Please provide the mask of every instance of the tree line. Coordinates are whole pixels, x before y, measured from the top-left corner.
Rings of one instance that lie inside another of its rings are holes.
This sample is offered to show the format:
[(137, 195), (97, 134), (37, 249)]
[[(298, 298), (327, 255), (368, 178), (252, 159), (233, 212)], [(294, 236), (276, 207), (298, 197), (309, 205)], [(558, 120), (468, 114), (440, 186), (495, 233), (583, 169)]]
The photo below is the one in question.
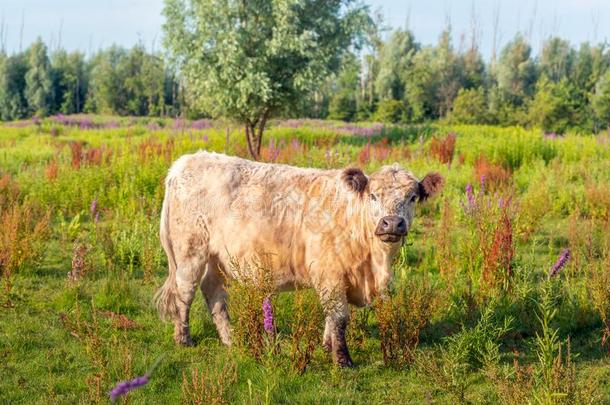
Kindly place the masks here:
[[(372, 29), (369, 21), (365, 32), (366, 51), (352, 49), (342, 54), (337, 68), (317, 88), (295, 90), (290, 96), (299, 99), (290, 110), (279, 109), (275, 115), (337, 119), (349, 121), (371, 120), (396, 123), (416, 123), (440, 119), (457, 123), (538, 126), (546, 131), (561, 133), (569, 129), (592, 131), (606, 128), (610, 123), (610, 53), (606, 43), (592, 44), (587, 42), (575, 47), (560, 37), (550, 37), (545, 41), (539, 54), (535, 57), (525, 36), (518, 34), (501, 49), (497, 58), (485, 63), (475, 40), (467, 46), (454, 47), (450, 28), (444, 31), (435, 45), (422, 45), (408, 29), (393, 30), (383, 41), (378, 29)], [(11, 120), (56, 114), (93, 113), (144, 116), (215, 116), (216, 111), (195, 101), (197, 81), (182, 80), (175, 65), (158, 53), (148, 52), (141, 43), (130, 49), (112, 46), (87, 57), (82, 52), (59, 49), (50, 52), (42, 40), (36, 40), (26, 51), (10, 54), (0, 52), (0, 119)], [(274, 63), (286, 63), (279, 57)]]
[(69, 52), (61, 48), (50, 52), (44, 42), (39, 39), (24, 51), (8, 55), (4, 52), (0, 52), (0, 120), (15, 120), (34, 116), (41, 117), (56, 114), (94, 113), (143, 116), (174, 116), (180, 113), (181, 109), (179, 86), (176, 75), (171, 71), (161, 56), (147, 51), (143, 45), (137, 45), (130, 49), (114, 45), (89, 57), (79, 51)]
[(451, 29), (446, 29), (440, 36), (437, 45), (424, 46), (417, 42), (411, 31), (399, 29), (392, 32), (386, 41), (378, 41), (362, 64), (354, 58), (347, 60), (333, 85), (328, 107), (329, 117), (350, 120), (366, 119), (408, 123), (444, 119), (455, 123), (536, 126), (550, 132), (562, 133), (569, 129), (588, 131), (604, 129), (610, 124), (610, 53), (606, 43), (592, 44), (586, 42), (575, 48), (568, 41), (558, 37), (550, 37), (545, 40), (538, 56), (534, 57), (531, 46), (524, 35), (518, 33), (486, 64), (475, 41), (456, 50), (452, 42)]

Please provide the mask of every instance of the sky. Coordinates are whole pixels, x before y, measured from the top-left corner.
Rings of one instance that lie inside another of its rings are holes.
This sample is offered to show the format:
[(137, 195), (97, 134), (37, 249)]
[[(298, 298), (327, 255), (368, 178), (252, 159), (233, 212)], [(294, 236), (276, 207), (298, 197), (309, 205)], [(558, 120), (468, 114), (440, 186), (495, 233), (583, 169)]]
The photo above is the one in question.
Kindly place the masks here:
[[(494, 15), (498, 17), (497, 43), (504, 44), (519, 31), (527, 35), (536, 53), (544, 39), (552, 34), (565, 38), (575, 45), (587, 40), (597, 42), (610, 40), (610, 24), (603, 23), (610, 20), (610, 0), (364, 0), (374, 11), (380, 10), (385, 25), (390, 28), (407, 27), (414, 32), (416, 39), (423, 44), (434, 44), (444, 27), (450, 21), (455, 47), (469, 40), (474, 20), (482, 54), (489, 59), (493, 47)], [(115, 43), (129, 48), (140, 41), (149, 49), (160, 50), (163, 0), (0, 0), (0, 45), (10, 52), (19, 51), (40, 36), (52, 49), (58, 45), (70, 50), (79, 50), (90, 53)]]

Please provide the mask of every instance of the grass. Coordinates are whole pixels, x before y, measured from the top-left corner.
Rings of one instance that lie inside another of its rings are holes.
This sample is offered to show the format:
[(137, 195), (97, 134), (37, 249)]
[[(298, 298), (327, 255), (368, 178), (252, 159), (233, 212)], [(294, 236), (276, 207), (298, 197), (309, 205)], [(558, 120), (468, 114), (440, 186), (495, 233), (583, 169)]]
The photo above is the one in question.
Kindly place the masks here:
[[(610, 295), (607, 284), (610, 261), (610, 146), (608, 135), (571, 135), (549, 140), (536, 130), (482, 126), (446, 126), (384, 127), (368, 123), (358, 128), (335, 121), (278, 121), (266, 134), (263, 156), (269, 161), (324, 168), (358, 165), (368, 172), (397, 161), (420, 177), (429, 171), (441, 171), (447, 182), (441, 195), (419, 207), (414, 227), (394, 266), (395, 279), (389, 300), (372, 309), (354, 309), (347, 337), (356, 369), (337, 369), (321, 346), (320, 311), (311, 293), (282, 293), (272, 298), (277, 335), (272, 344), (264, 339), (263, 355), (251, 356), (249, 349), (222, 347), (201, 297), (197, 297), (192, 313), (193, 348), (175, 348), (172, 339), (172, 325), (161, 323), (150, 301), (166, 276), (166, 260), (157, 239), (164, 176), (173, 159), (201, 148), (245, 157), (246, 149), (241, 130), (222, 123), (197, 123), (106, 117), (75, 117), (88, 125), (48, 120), (5, 124), (0, 130), (0, 267), (3, 276), (0, 302), (0, 403), (75, 403), (108, 402), (107, 392), (119, 381), (142, 375), (161, 357), (148, 385), (129, 394), (130, 403), (452, 403), (610, 403), (610, 356), (608, 350)], [(564, 248), (570, 249), (571, 258), (555, 278), (547, 275)], [(230, 309), (248, 308), (250, 318), (259, 316), (245, 296)], [(470, 184), (479, 209), (470, 210), (466, 185)], [(20, 232), (7, 231), (20, 218)]]

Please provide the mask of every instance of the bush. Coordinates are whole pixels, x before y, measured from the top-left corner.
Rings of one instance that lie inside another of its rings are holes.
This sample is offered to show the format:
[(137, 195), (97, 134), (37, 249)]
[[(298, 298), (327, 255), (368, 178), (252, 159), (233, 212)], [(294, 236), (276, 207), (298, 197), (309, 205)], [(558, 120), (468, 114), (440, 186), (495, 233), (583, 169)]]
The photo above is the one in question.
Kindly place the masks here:
[(483, 124), (490, 123), (489, 114), (484, 89), (481, 87), (474, 89), (460, 89), (456, 98), (453, 103), (453, 107), (449, 117), (450, 122), (464, 124)]
[(413, 362), (421, 331), (429, 322), (433, 307), (433, 292), (428, 282), (422, 282), (418, 280), (405, 283), (398, 287), (397, 291), (388, 297), (377, 300), (374, 306), (376, 318), (378, 323), (382, 354), (385, 365), (397, 368), (407, 366)]
[(408, 122), (409, 118), (407, 109), (402, 101), (391, 99), (387, 99), (379, 102), (377, 109), (374, 115), (374, 120), (379, 122), (392, 123)]

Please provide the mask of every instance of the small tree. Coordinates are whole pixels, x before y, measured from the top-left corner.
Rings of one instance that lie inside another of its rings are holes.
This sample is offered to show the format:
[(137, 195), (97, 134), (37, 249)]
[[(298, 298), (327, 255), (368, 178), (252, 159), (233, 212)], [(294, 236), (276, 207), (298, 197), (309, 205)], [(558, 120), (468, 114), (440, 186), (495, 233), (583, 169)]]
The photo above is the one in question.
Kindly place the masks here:
[(29, 68), (25, 76), (26, 87), (25, 88), (25, 93), (31, 112), (40, 116), (45, 116), (52, 112), (53, 106), (53, 86), (50, 63), (48, 58), (46, 45), (39, 39), (32, 44), (28, 52)]
[(592, 106), (597, 119), (601, 124), (603, 126), (610, 126), (610, 70), (608, 70), (602, 78), (598, 82), (595, 89), (595, 92), (592, 97)]
[(480, 87), (473, 89), (460, 89), (456, 98), (454, 101), (450, 119), (452, 122), (464, 124), (484, 124), (490, 122), (484, 89)]
[(213, 0), (165, 0), (164, 43), (185, 77), (192, 99), (210, 114), (235, 119), (244, 125), (249, 152), (255, 160), (259, 158), (262, 136), (267, 121), (272, 115), (297, 105), (300, 98), (315, 88), (325, 78), (339, 69), (341, 57), (359, 37), (369, 20), (366, 8), (351, 0), (316, 1), (270, 0), (227, 1)]

